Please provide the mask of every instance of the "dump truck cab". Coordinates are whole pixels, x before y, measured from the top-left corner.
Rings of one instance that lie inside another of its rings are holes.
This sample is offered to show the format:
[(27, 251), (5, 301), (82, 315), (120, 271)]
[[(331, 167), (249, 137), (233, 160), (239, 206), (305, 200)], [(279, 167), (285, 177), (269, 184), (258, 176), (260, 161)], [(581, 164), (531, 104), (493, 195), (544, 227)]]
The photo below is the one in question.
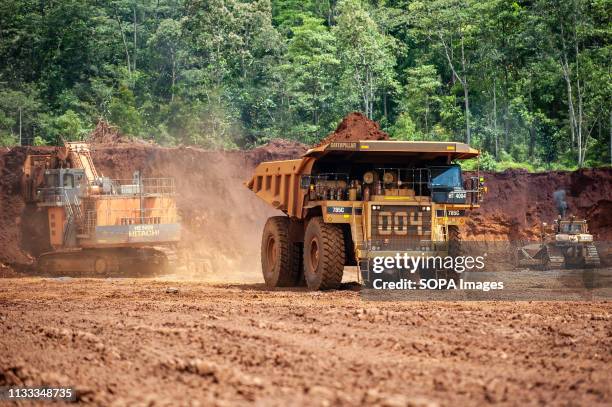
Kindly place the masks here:
[[(262, 240), (262, 266), (266, 283), (270, 286), (293, 285), (305, 282), (311, 289), (332, 288), (339, 285), (344, 265), (358, 265), (365, 280), (370, 279), (371, 258), (407, 253), (420, 256), (423, 252), (449, 253), (457, 249), (459, 239), (459, 226), (465, 223), (468, 210), (478, 207), (482, 197), (483, 183), (478, 174), (465, 180), (456, 161), (477, 157), (479, 152), (462, 143), (443, 142), (359, 141), (355, 142), (334, 142), (308, 150), (301, 159), (261, 163), (255, 170), (255, 175), (246, 185), (261, 198), (288, 216), (268, 219)], [(286, 256), (300, 257), (296, 259), (285, 260)]]

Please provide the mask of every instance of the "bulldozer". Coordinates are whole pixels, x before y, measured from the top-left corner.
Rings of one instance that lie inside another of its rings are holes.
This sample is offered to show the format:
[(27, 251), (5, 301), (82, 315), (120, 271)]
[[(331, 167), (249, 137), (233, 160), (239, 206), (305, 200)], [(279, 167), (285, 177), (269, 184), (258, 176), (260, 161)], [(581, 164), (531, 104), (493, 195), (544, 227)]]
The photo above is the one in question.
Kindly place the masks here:
[(174, 180), (170, 178), (144, 178), (139, 171), (135, 171), (131, 179), (114, 179), (98, 174), (91, 155), (90, 146), (83, 142), (65, 142), (64, 146), (55, 148), (47, 154), (31, 154), (26, 156), (23, 169), (22, 190), (26, 203), (46, 212), (46, 225), (40, 225), (48, 231), (48, 246), (50, 250), (39, 255), (35, 266), (40, 273), (54, 275), (99, 276), (137, 276), (158, 274), (167, 270), (169, 263), (176, 259), (174, 248), (181, 238), (181, 227), (176, 205)]
[(366, 285), (376, 277), (372, 269), (373, 259), (381, 256), (439, 254), (459, 255), (461, 241), (460, 228), (465, 222), (468, 211), (479, 207), (485, 189), (484, 180), (477, 174), (464, 180), (458, 161), (478, 157), (480, 152), (463, 143), (373, 140), (362, 141), (332, 141), (308, 150), (300, 159), (264, 162), (257, 166), (251, 179), (245, 183), (257, 196), (285, 214), (269, 218), (264, 226), (261, 245), (261, 259), (264, 281), (268, 287), (307, 286), (310, 290), (333, 289), (341, 284), (344, 266), (357, 266)]
[(541, 243), (530, 244), (517, 249), (517, 266), (522, 267), (534, 268), (546, 270), (565, 268), (581, 268), (596, 267), (600, 265), (600, 258), (596, 247), (593, 242), (593, 235), (589, 233), (587, 220), (581, 219), (576, 219), (573, 215), (566, 219), (561, 215), (553, 222), (552, 228), (546, 223), (542, 223)]

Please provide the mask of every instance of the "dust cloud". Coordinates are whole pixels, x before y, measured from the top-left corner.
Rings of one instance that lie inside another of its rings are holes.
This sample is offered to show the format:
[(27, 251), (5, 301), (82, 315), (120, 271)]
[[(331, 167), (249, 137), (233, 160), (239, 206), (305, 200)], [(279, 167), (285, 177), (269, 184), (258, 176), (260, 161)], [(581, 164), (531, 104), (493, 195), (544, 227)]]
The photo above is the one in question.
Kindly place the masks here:
[(260, 246), (261, 232), (268, 217), (282, 214), (255, 196), (244, 184), (251, 176), (254, 168), (260, 161), (296, 158), (305, 151), (305, 147), (298, 143), (278, 140), (274, 140), (267, 145), (250, 151), (210, 151), (194, 148), (165, 148), (140, 146), (120, 147), (95, 147), (93, 151), (94, 160), (100, 172), (113, 178), (130, 177), (135, 168), (141, 170), (145, 177), (173, 177), (176, 184), (176, 198), (183, 229), (181, 242), (178, 248), (177, 264), (172, 276), (181, 279), (193, 279), (220, 282), (260, 282)]

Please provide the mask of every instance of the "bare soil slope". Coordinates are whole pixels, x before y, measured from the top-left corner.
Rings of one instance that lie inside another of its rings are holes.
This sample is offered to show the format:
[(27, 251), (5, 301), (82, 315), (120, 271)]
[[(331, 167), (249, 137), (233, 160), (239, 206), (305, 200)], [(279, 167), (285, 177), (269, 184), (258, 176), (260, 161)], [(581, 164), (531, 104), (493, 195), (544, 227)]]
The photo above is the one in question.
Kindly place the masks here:
[(589, 227), (596, 240), (605, 241), (612, 240), (612, 168), (604, 169), (586, 169), (572, 172), (558, 171), (539, 173), (531, 173), (521, 170), (509, 170), (498, 173), (484, 173), (488, 190), (481, 208), (471, 214), (465, 229), (465, 235), (471, 239), (484, 240), (516, 240), (533, 239), (539, 237), (541, 221), (551, 223), (558, 215), (552, 194), (558, 190), (565, 189), (568, 213), (589, 221)]

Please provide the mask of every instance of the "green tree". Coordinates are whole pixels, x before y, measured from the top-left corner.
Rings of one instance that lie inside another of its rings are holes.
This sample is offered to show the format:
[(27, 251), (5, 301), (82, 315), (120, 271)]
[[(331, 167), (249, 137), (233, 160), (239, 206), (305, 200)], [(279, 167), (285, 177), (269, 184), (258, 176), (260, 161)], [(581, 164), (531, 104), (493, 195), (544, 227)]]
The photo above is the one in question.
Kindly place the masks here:
[(159, 24), (156, 30), (148, 40), (148, 44), (151, 49), (152, 58), (158, 69), (159, 74), (158, 83), (168, 90), (164, 91), (170, 94), (170, 102), (174, 101), (178, 77), (184, 60), (186, 57), (185, 47), (182, 36), (182, 28), (180, 22), (172, 19), (164, 19)]
[(22, 143), (27, 143), (32, 140), (41, 129), (42, 125), (41, 115), (44, 110), (37, 91), (30, 86), (24, 86), (21, 91), (0, 88), (0, 136), (4, 140), (3, 144), (18, 144), (20, 136)]
[(403, 114), (409, 114), (415, 121), (417, 130), (426, 135), (429, 135), (432, 125), (432, 110), (437, 109), (438, 105), (440, 101), (438, 93), (441, 87), (441, 82), (434, 65), (421, 65), (414, 68), (410, 68), (406, 70), (407, 81), (404, 97), (400, 103), (400, 108)]
[(370, 14), (359, 0), (344, 0), (337, 5), (338, 13), (337, 24), (333, 30), (338, 42), (343, 69), (342, 87), (352, 99), (348, 99), (349, 103), (358, 101), (363, 112), (371, 119), (374, 115), (374, 108), (376, 100), (386, 90), (395, 91), (398, 86), (394, 69), (396, 62), (393, 50), (395, 45), (393, 38), (382, 33)]
[(466, 141), (469, 145), (471, 141), (470, 112), (470, 68), (473, 61), (472, 53), (476, 43), (477, 34), (475, 1), (447, 0), (435, 0), (427, 2), (417, 1), (410, 4), (410, 11), (413, 17), (413, 22), (420, 35), (424, 36), (432, 43), (436, 44), (452, 72), (452, 77), (459, 82), (463, 91), (464, 113), (465, 119)]
[(287, 84), (290, 109), (302, 118), (308, 118), (308, 127), (298, 125), (296, 130), (312, 135), (318, 134), (321, 128), (326, 129), (330, 123), (329, 109), (334, 103), (334, 99), (337, 95), (334, 88), (337, 86), (336, 73), (340, 63), (336, 56), (337, 50), (334, 37), (324, 24), (324, 20), (315, 17), (301, 16), (301, 24), (291, 28), (292, 36), (288, 42), (286, 60), (280, 68), (281, 72), (286, 75), (284, 80)]

